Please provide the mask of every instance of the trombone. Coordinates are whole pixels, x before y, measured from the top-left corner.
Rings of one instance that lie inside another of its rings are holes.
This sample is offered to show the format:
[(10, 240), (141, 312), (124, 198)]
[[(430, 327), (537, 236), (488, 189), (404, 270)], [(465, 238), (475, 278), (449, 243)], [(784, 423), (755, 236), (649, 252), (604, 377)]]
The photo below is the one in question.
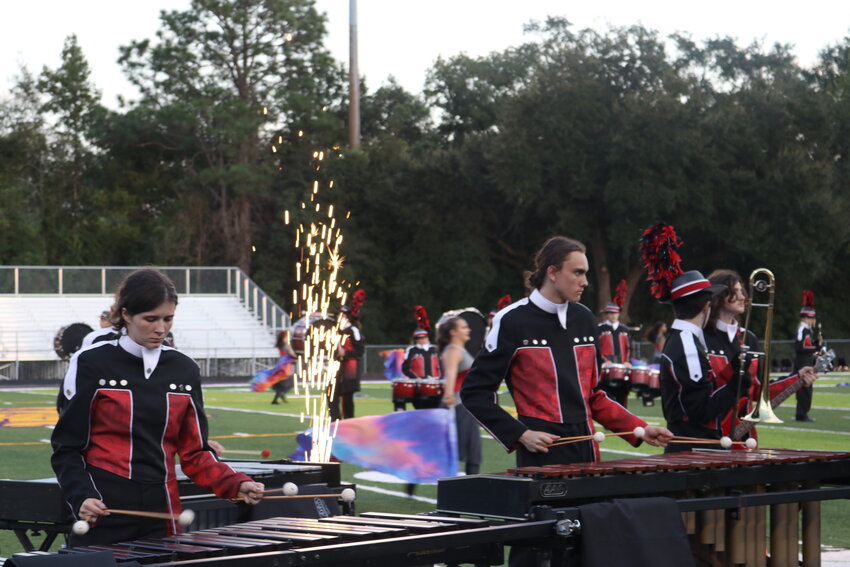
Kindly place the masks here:
[[(751, 312), (753, 307), (762, 307), (767, 309), (764, 334), (763, 333), (764, 347), (762, 353), (753, 353), (753, 355), (763, 357), (762, 362), (759, 366), (760, 391), (758, 403), (752, 411), (741, 419), (745, 421), (767, 423), (783, 423), (780, 419), (776, 416), (771, 405), (769, 384), (771, 335), (775, 289), (775, 278), (772, 272), (764, 267), (753, 271), (749, 278), (749, 291), (747, 302), (744, 329), (749, 330)], [(747, 372), (746, 359), (749, 348), (744, 344), (740, 353), (741, 373)], [(766, 302), (755, 302), (755, 292), (761, 294), (762, 299), (767, 292)]]

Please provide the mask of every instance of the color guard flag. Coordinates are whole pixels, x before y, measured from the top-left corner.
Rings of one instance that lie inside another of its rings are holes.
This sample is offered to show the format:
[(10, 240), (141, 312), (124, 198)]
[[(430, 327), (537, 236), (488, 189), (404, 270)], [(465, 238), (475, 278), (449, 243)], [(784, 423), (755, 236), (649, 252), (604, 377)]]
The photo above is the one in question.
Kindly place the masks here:
[[(458, 457), (454, 410), (440, 408), (392, 412), (386, 415), (358, 417), (339, 421), (332, 449), (333, 456), (342, 461), (371, 470), (392, 474), (410, 483), (432, 483), (443, 477), (458, 476)], [(308, 432), (297, 438), (301, 449), (299, 458), (303, 459), (305, 452), (309, 452), (311, 440)]]
[(283, 354), (274, 367), (262, 370), (255, 375), (249, 382), (252, 391), (257, 392), (263, 392), (276, 383), (289, 378), (293, 373), (294, 363), (295, 359), (290, 354)]
[(388, 350), (380, 351), (379, 355), (385, 358), (384, 365), (384, 375), (386, 379), (391, 380), (405, 377), (402, 371), (402, 366), (404, 359), (404, 349), (392, 349)]

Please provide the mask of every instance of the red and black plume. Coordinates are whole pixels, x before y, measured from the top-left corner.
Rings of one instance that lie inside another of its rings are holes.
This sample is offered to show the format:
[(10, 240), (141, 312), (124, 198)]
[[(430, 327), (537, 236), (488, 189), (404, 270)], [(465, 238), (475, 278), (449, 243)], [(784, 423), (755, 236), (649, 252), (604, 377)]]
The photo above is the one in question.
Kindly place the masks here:
[(507, 294), (498, 300), (497, 307), (497, 312), (503, 309), (512, 303), (511, 295)]
[(622, 308), (625, 303), (628, 287), (625, 278), (618, 283), (613, 301), (618, 307)]
[(809, 290), (803, 290), (803, 307), (805, 308), (814, 309), (814, 293)]
[(677, 250), (682, 244), (676, 234), (673, 226), (661, 222), (657, 222), (645, 230), (639, 242), (639, 247), (643, 263), (648, 273), (647, 281), (651, 282), (651, 294), (657, 299), (662, 300), (669, 296), (673, 280), (682, 274), (681, 259)]
[(359, 316), (360, 309), (365, 301), (366, 297), (366, 293), (364, 289), (360, 289), (355, 291), (351, 298), (350, 307), (350, 314), (354, 316)]
[(417, 323), (418, 328), (428, 331), (430, 330), (430, 322), (428, 318), (427, 313), (424, 307), (420, 305), (416, 305), (414, 311), (414, 316)]

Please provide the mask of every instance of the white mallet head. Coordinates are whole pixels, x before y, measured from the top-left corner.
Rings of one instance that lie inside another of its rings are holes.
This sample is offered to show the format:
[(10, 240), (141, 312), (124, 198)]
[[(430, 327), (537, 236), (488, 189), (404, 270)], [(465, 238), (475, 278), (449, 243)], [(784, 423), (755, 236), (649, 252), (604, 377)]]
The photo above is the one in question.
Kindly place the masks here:
[(178, 524), (183, 527), (189, 526), (195, 519), (195, 515), (194, 511), (190, 509), (186, 509), (181, 512), (178, 517)]
[(758, 445), (757, 440), (753, 438), (748, 438), (745, 442), (745, 447), (748, 449), (756, 449)]
[(343, 502), (349, 503), (355, 501), (356, 494), (354, 490), (350, 488), (346, 488), (341, 491), (340, 496)]
[(724, 449), (730, 449), (732, 446), (732, 440), (731, 438), (727, 436), (723, 436), (720, 440), (720, 446)]
[(73, 523), (72, 528), (72, 532), (77, 535), (83, 535), (89, 532), (90, 527), (87, 521), (82, 520), (78, 520)]
[(593, 440), (597, 443), (601, 443), (605, 441), (606, 436), (605, 436), (604, 432), (598, 431), (596, 432), (595, 432), (593, 436)]
[(641, 426), (639, 426), (634, 429), (633, 434), (634, 432), (635, 437), (642, 439), (645, 437), (645, 432), (646, 434), (645, 428)]
[(291, 482), (286, 482), (283, 486), (283, 494), (287, 496), (292, 496), (297, 495), (299, 490), (297, 485)]

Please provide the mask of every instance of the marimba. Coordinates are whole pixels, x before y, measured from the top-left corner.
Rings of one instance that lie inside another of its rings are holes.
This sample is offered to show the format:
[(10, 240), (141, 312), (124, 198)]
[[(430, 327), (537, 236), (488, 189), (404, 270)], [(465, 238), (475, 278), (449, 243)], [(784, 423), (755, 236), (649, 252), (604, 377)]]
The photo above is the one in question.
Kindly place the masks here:
[[(440, 516), (367, 513), (360, 516), (338, 516), (316, 519), (279, 517), (190, 532), (178, 536), (131, 541), (116, 544), (62, 549), (59, 553), (83, 556), (96, 551), (109, 551), (118, 562), (134, 561), (154, 567), (209, 567), (218, 566), (265, 567), (295, 565), (325, 566), (338, 565), (374, 565), (413, 566), (440, 562), (485, 565), (501, 564), (504, 559), (502, 546), (504, 541), (514, 538), (540, 537), (551, 532), (551, 522), (500, 523), (483, 519)], [(45, 551), (14, 555), (11, 559), (43, 555)]]
[[(850, 452), (763, 449), (751, 451), (730, 451), (700, 450), (602, 462), (515, 468), (504, 474), (468, 476), (439, 480), (437, 512), (476, 515), (509, 519), (532, 519), (541, 517), (539, 508), (560, 509), (616, 498), (663, 496), (676, 499), (696, 554), (709, 557), (710, 564), (766, 565), (765, 549), (766, 533), (770, 534), (771, 567), (798, 566), (798, 533), (802, 514), (803, 565), (816, 566), (820, 564), (820, 501), (850, 497)], [(770, 506), (770, 520), (768, 525), (765, 507)]]
[[(62, 492), (55, 478), (22, 481), (10, 480), (0, 480), (0, 529), (13, 530), (25, 550), (35, 550), (28, 533), (42, 531), (48, 534), (40, 546), (41, 550), (49, 549), (58, 534), (70, 532), (72, 520)], [(280, 487), (286, 482), (292, 482), (299, 486), (316, 484), (336, 487), (340, 486), (339, 463), (294, 463), (290, 461), (230, 460), (224, 459), (234, 470), (245, 473), (270, 488)], [(197, 512), (194, 527), (200, 528), (246, 520), (243, 513), (246, 508), (229, 501), (218, 499), (190, 481), (177, 467), (178, 483), (183, 506), (191, 508)]]

